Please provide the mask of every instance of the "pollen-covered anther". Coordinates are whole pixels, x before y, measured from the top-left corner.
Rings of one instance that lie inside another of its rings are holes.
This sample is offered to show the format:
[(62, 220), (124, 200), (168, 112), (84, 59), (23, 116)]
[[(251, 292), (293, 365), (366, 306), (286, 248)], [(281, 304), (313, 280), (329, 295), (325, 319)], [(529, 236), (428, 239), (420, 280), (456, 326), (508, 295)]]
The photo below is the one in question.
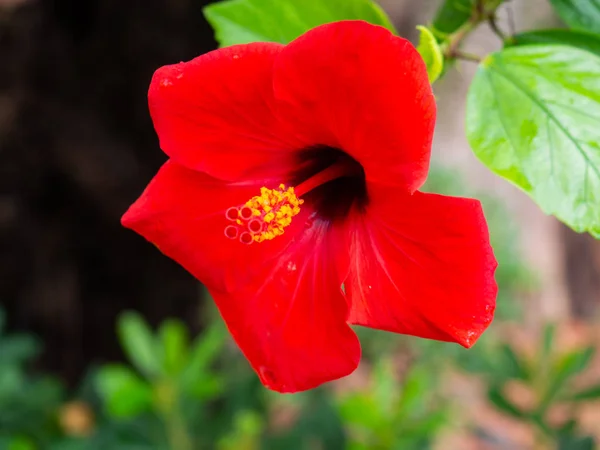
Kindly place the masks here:
[(225, 214), (226, 218), (235, 224), (226, 226), (225, 235), (230, 238), (233, 234), (229, 227), (236, 227), (240, 242), (244, 243), (261, 242), (272, 239), (283, 234), (285, 228), (291, 224), (292, 218), (299, 213), (303, 200), (298, 198), (293, 187), (287, 188), (281, 183), (277, 189), (261, 188), (260, 195), (255, 196), (239, 207), (229, 208)]

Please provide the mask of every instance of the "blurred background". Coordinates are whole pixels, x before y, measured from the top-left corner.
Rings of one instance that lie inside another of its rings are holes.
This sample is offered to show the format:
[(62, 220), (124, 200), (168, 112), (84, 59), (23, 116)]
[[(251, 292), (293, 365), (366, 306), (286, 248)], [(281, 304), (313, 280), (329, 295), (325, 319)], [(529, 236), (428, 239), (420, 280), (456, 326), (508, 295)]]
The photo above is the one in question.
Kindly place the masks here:
[[(119, 218), (166, 159), (159, 147), (147, 109), (147, 88), (154, 70), (162, 65), (189, 59), (216, 48), (213, 32), (201, 14), (206, 0), (0, 0), (0, 411), (0, 450), (151, 449), (430, 449), (595, 449), (600, 433), (600, 370), (598, 316), (600, 301), (600, 244), (588, 235), (578, 235), (542, 212), (525, 194), (488, 172), (473, 156), (464, 137), (464, 102), (476, 65), (461, 63), (435, 86), (439, 112), (429, 190), (482, 198), (500, 266), (497, 277), (500, 287), (497, 321), (470, 352), (456, 346), (359, 330), (366, 357), (353, 376), (309, 393), (284, 397), (265, 391), (229, 339), (202, 288), (190, 275), (135, 234), (120, 227)], [(511, 0), (499, 12), (505, 29), (561, 26), (545, 0)], [(402, 35), (416, 41), (416, 25), (430, 21), (440, 1), (381, 0)], [(467, 46), (481, 54), (500, 48), (500, 41), (484, 26), (470, 37)]]

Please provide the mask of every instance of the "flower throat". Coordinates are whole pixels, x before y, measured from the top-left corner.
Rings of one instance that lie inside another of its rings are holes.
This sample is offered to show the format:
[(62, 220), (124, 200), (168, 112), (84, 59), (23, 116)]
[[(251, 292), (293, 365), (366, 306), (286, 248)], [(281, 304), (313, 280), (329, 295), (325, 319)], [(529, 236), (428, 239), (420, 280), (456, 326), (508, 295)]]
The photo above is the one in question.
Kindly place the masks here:
[(237, 240), (244, 244), (258, 243), (276, 238), (284, 233), (285, 228), (291, 224), (293, 217), (299, 214), (306, 198), (320, 217), (327, 220), (333, 220), (336, 216), (345, 215), (354, 201), (361, 200), (359, 193), (366, 199), (366, 192), (363, 169), (357, 162), (342, 151), (328, 147), (320, 146), (306, 150), (292, 179), (300, 181), (295, 187), (282, 184), (273, 189), (262, 187), (259, 195), (252, 197), (245, 204), (227, 209), (225, 216), (229, 223), (225, 228), (224, 233), (227, 238)]

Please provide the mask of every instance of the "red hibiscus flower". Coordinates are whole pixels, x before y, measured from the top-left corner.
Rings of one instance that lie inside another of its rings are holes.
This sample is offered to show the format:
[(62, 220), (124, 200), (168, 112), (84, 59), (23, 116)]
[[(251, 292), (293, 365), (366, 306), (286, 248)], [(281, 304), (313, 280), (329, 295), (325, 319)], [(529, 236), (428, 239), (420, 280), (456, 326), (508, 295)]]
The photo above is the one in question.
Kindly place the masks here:
[(360, 346), (351, 324), (471, 346), (492, 321), (497, 288), (493, 276), (496, 264), (490, 244), (486, 222), (478, 201), (417, 192), (427, 176), (435, 117), (435, 103), (423, 61), (412, 45), (384, 29), (357, 20), (330, 24), (313, 29), (290, 44), (257, 43), (220, 49), (187, 62), (164, 67), (155, 72), (149, 91), (150, 110), (162, 149), (170, 158), (121, 221), (146, 238), (207, 285), (231, 333), (265, 386), (280, 392), (302, 391), (351, 373), (360, 361)]

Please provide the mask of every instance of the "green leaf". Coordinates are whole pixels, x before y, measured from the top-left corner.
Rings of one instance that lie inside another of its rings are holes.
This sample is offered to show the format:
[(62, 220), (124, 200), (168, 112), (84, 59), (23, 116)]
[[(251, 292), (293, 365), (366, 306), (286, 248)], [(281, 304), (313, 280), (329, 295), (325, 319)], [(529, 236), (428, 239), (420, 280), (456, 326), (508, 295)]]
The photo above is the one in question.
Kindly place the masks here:
[(559, 16), (572, 28), (590, 31), (600, 33), (600, 3), (595, 0), (549, 0)]
[(502, 369), (507, 376), (508, 377), (527, 381), (531, 379), (531, 374), (526, 362), (522, 360), (508, 344), (502, 344), (499, 349), (502, 356)]
[(544, 415), (546, 411), (569, 380), (574, 376), (585, 370), (589, 365), (592, 360), (596, 350), (594, 346), (590, 346), (583, 349), (572, 352), (565, 355), (559, 359), (551, 370), (550, 380), (549, 384), (538, 409), (539, 415)]
[(140, 372), (151, 378), (155, 377), (160, 374), (161, 364), (158, 343), (151, 330), (145, 321), (139, 314), (132, 312), (125, 312), (120, 317), (118, 323), (118, 332), (122, 347), (129, 359)]
[(554, 369), (556, 377), (567, 378), (579, 374), (588, 367), (596, 351), (595, 346), (590, 346), (583, 349), (572, 352), (565, 355), (558, 361)]
[(25, 437), (17, 437), (12, 439), (11, 439), (7, 450), (35, 450), (37, 447), (31, 440)]
[(583, 31), (568, 30), (562, 29), (554, 29), (550, 30), (536, 30), (515, 35), (509, 45), (535, 45), (539, 44), (562, 45), (567, 45), (591, 52), (600, 55), (600, 36), (595, 34)]
[(216, 39), (222, 47), (253, 42), (277, 42), (286, 44), (313, 28), (322, 24), (343, 20), (363, 20), (373, 24), (384, 26), (395, 33), (393, 25), (382, 9), (372, 0), (259, 0), (227, 0), (204, 7), (204, 15), (215, 30)]
[(556, 332), (556, 325), (552, 323), (549, 323), (544, 326), (543, 333), (541, 354), (542, 358), (541, 359), (545, 361), (550, 359), (552, 352), (552, 348), (555, 340)]
[(163, 359), (162, 364), (164, 373), (168, 375), (178, 375), (187, 362), (189, 338), (188, 331), (184, 324), (180, 321), (176, 320), (167, 320), (160, 326), (159, 335), (161, 340), (163, 355)]
[(587, 231), (600, 238), (600, 129), (597, 124), (600, 119), (600, 91), (598, 87), (598, 75), (600, 71), (600, 57), (576, 48), (560, 45), (533, 45), (509, 48), (491, 55), (481, 64), (468, 94), (467, 109), (467, 136), (476, 156), (491, 170), (512, 182), (529, 194), (547, 214), (552, 214), (579, 232)]
[(600, 399), (600, 384), (598, 385), (592, 386), (575, 393), (567, 397), (567, 400), (576, 401), (582, 401), (595, 400)]
[(38, 339), (30, 335), (24, 334), (14, 334), (2, 338), (0, 341), (0, 364), (21, 364), (36, 357), (40, 351), (41, 345)]
[(424, 26), (417, 26), (417, 28), (420, 32), (419, 44), (417, 48), (426, 65), (430, 83), (434, 83), (439, 78), (443, 71), (444, 58), (438, 42), (430, 30)]
[(207, 328), (202, 334), (198, 336), (191, 350), (187, 365), (182, 371), (180, 380), (184, 389), (197, 390), (196, 380), (201, 379), (206, 375), (210, 365), (212, 364), (224, 346), (226, 334), (224, 327), (220, 324), (214, 324)]
[(503, 394), (499, 386), (493, 386), (489, 388), (489, 389), (487, 394), (488, 398), (493, 405), (501, 411), (513, 417), (521, 419), (527, 417), (528, 413), (525, 412), (508, 400)]
[(596, 450), (596, 444), (594, 438), (590, 436), (583, 436), (585, 437), (566, 435), (560, 435), (558, 441), (558, 450)]
[(197, 375), (193, 382), (185, 385), (185, 392), (196, 399), (204, 401), (215, 398), (217, 396), (223, 391), (225, 383), (221, 376), (203, 373)]
[(352, 393), (337, 401), (337, 407), (340, 415), (345, 424), (349, 426), (361, 426), (367, 429), (375, 431), (379, 429), (383, 426), (387, 426), (389, 421), (386, 421), (386, 416), (382, 414), (382, 409), (372, 396), (368, 396), (364, 393)]
[(150, 385), (145, 382), (126, 366), (120, 365), (107, 365), (100, 369), (97, 374), (96, 381), (96, 387), (98, 392), (104, 401), (107, 413), (112, 417), (121, 419), (134, 417), (151, 409), (152, 401), (152, 389)]
[(473, 6), (476, 0), (445, 0), (444, 2), (438, 10), (434, 18), (433, 23), (434, 32), (443, 36), (453, 33), (469, 20), (472, 14)]

